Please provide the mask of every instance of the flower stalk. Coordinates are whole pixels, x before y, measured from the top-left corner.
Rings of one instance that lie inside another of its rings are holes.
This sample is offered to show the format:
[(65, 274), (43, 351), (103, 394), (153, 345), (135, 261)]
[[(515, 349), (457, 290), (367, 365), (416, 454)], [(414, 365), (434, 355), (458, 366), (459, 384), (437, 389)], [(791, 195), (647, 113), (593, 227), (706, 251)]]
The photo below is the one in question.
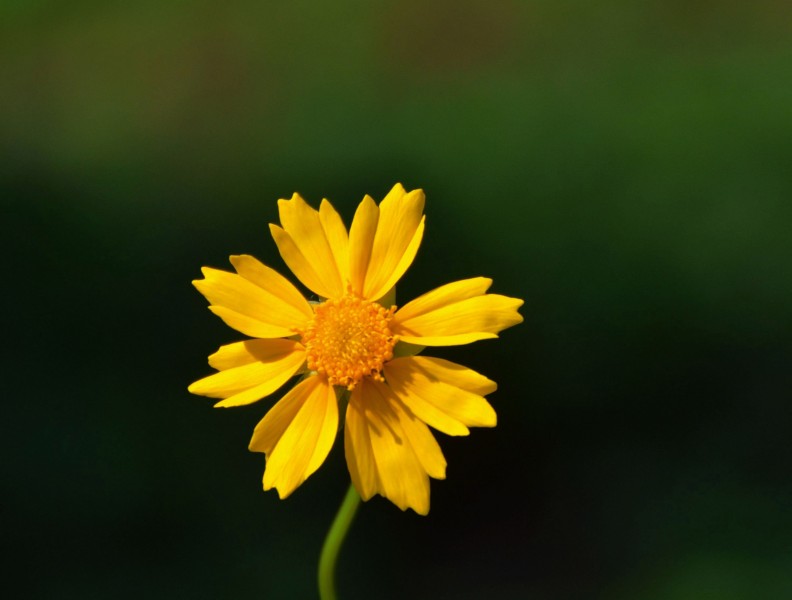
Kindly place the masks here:
[(335, 570), (338, 554), (359, 506), (361, 499), (354, 486), (350, 486), (325, 539), (320, 556), (318, 572), (318, 581), (320, 600), (336, 600), (335, 585)]

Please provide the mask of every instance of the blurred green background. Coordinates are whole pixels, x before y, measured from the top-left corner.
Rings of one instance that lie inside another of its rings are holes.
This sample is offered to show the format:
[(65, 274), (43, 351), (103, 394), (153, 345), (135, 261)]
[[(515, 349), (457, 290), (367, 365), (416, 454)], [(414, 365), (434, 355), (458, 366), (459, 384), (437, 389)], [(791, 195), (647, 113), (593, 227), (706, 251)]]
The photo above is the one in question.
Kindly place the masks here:
[(629, 1), (253, 2), (72, 2), (5, 0), (0, 7), (0, 187), (4, 246), (4, 389), (2, 498), (5, 586), (13, 598), (312, 598), (319, 547), (349, 481), (339, 443), (325, 466), (284, 503), (260, 488), (264, 457), (246, 451), (252, 429), (275, 399), (233, 410), (213, 410), (209, 400), (188, 395), (187, 384), (209, 373), (206, 355), (240, 337), (207, 311), (204, 299), (189, 285), (204, 265), (228, 268), (227, 255), (247, 252), (286, 272), (266, 227), (277, 219), (276, 200), (299, 190), (314, 206), (327, 196), (348, 221), (365, 192), (379, 199), (396, 181), (427, 192), (427, 232), (422, 249), (397, 291), (402, 301), (453, 279), (485, 275), (495, 278), (494, 292), (525, 298), (525, 323), (495, 341), (435, 351), (497, 379), (499, 427), (459, 439), (437, 434), (449, 462), (448, 480), (433, 483), (430, 516), (406, 515), (378, 497), (363, 506), (340, 560), (338, 582), (343, 599), (783, 599), (792, 597), (792, 268), (792, 6), (789, 2)]

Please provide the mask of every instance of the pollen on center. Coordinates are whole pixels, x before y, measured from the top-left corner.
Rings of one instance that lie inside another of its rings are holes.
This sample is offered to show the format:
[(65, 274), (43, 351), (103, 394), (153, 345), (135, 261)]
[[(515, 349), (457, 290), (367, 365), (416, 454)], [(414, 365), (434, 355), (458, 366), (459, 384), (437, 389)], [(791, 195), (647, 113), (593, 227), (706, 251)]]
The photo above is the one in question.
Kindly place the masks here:
[(388, 327), (396, 307), (387, 309), (377, 303), (366, 301), (352, 295), (347, 295), (339, 299), (331, 299), (315, 306), (314, 316), (304, 329), (299, 331), (307, 353), (307, 364), (309, 369), (327, 377), (331, 385), (343, 386), (350, 390), (366, 376), (382, 381), (381, 371), (384, 363), (393, 358), (393, 348), (397, 340)]

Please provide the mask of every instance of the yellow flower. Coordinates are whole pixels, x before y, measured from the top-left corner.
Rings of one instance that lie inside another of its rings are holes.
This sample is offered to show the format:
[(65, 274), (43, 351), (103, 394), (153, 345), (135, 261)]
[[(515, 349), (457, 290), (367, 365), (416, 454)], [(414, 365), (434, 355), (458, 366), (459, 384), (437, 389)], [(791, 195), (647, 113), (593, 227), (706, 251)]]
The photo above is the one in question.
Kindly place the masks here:
[(216, 406), (229, 407), (250, 404), (276, 391), (296, 374), (303, 378), (275, 404), (255, 428), (249, 450), (266, 454), (263, 489), (276, 488), (281, 498), (287, 497), (326, 460), (339, 428), (339, 400), (348, 400), (344, 417), (344, 451), (352, 482), (364, 501), (379, 493), (401, 508), (427, 514), (429, 507), (429, 478), (445, 479), (446, 461), (428, 425), (448, 435), (468, 435), (470, 426), (495, 427), (496, 414), (484, 396), (496, 390), (496, 384), (475, 371), (443, 359), (415, 355), (424, 347), (457, 345), (497, 337), (498, 332), (523, 321), (517, 310), (522, 300), (486, 293), (492, 280), (481, 277), (454, 282), (428, 292), (398, 309), (391, 305), (394, 287), (413, 261), (424, 232), (424, 191), (407, 191), (398, 183), (378, 205), (367, 195), (357, 209), (349, 233), (331, 204), (323, 199), (319, 211), (312, 209), (296, 192), (290, 200), (278, 200), (281, 226), (269, 225), (282, 258), (299, 280), (322, 300), (311, 304), (289, 281), (251, 256), (243, 255), (229, 258), (237, 274), (203, 267), (204, 279), (192, 282), (210, 303), (210, 309), (231, 327), (253, 339), (225, 345), (209, 357), (209, 364), (219, 371), (188, 386), (191, 393), (222, 399)]

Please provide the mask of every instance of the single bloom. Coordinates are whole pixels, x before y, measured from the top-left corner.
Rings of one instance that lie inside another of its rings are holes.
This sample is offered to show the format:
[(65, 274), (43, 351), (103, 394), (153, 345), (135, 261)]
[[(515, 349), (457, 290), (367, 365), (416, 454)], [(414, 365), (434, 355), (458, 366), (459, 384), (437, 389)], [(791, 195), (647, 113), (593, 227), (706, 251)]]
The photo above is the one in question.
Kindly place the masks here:
[(326, 460), (343, 419), (345, 457), (354, 486), (365, 501), (379, 493), (401, 508), (427, 515), (429, 508), (429, 478), (445, 479), (446, 461), (430, 427), (452, 436), (467, 435), (470, 427), (495, 427), (496, 413), (484, 397), (496, 389), (496, 383), (477, 372), (444, 359), (418, 355), (425, 347), (458, 345), (495, 337), (500, 331), (521, 322), (520, 299), (486, 293), (492, 282), (481, 276), (446, 284), (399, 307), (393, 306), (396, 284), (413, 261), (424, 234), (424, 194), (421, 189), (408, 192), (398, 183), (378, 205), (369, 195), (358, 205), (349, 232), (330, 202), (323, 200), (317, 212), (297, 194), (278, 202), (280, 225), (269, 226), (282, 258), (302, 284), (321, 299), (312, 303), (287, 279), (249, 255), (230, 256), (235, 273), (204, 267), (203, 279), (192, 282), (210, 303), (209, 309), (232, 328), (251, 338), (223, 346), (209, 357), (209, 364), (218, 372), (189, 385), (189, 392), (218, 399), (217, 408), (251, 404), (275, 392), (295, 375), (300, 379), (257, 424), (248, 448), (266, 454), (263, 489), (276, 488), (281, 499), (287, 497)]

